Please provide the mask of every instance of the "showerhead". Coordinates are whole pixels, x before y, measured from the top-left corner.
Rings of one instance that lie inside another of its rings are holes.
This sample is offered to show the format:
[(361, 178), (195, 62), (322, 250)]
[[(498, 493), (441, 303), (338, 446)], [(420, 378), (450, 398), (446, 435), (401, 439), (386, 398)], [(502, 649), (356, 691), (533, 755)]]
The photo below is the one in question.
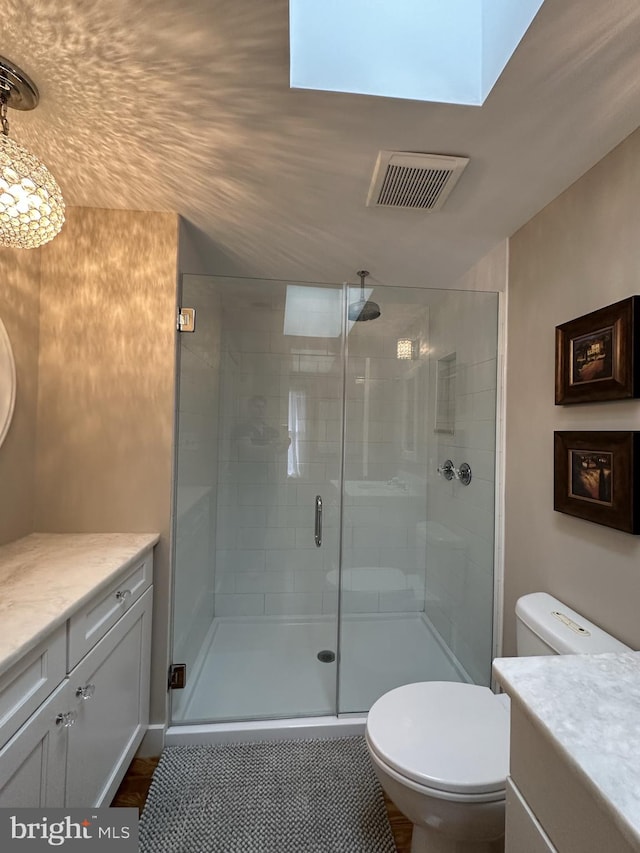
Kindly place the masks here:
[(381, 310), (377, 303), (365, 299), (364, 292), (364, 280), (370, 273), (365, 270), (361, 270), (356, 273), (360, 277), (361, 285), (360, 299), (356, 302), (350, 304), (348, 308), (348, 319), (355, 322), (373, 320), (381, 316)]
[(379, 306), (374, 301), (360, 300), (350, 304), (348, 311), (348, 318), (352, 321), (366, 321), (378, 318), (381, 314)]

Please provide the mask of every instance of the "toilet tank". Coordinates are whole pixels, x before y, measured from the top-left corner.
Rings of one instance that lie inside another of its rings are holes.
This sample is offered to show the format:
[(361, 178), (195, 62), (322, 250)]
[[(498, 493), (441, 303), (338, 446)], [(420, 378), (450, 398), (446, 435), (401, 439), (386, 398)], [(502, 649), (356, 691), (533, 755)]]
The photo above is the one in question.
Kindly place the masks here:
[(609, 652), (624, 652), (632, 650), (561, 602), (547, 593), (537, 592), (519, 598), (516, 605), (517, 655), (522, 656), (562, 654), (595, 654)]

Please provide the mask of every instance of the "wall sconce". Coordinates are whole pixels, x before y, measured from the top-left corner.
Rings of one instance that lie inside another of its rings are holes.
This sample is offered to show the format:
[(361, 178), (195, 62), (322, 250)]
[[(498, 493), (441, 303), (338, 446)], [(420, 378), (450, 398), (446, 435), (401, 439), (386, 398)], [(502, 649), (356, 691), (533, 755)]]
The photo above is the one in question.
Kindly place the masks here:
[(404, 360), (413, 360), (415, 350), (414, 341), (409, 339), (397, 339), (397, 359)]
[(8, 106), (20, 110), (30, 110), (35, 108), (39, 101), (39, 94), (36, 86), (23, 71), (0, 55), (0, 245), (16, 248), (35, 248), (53, 239), (60, 231), (64, 222), (64, 201), (58, 184), (44, 164), (24, 148), (9, 138)]

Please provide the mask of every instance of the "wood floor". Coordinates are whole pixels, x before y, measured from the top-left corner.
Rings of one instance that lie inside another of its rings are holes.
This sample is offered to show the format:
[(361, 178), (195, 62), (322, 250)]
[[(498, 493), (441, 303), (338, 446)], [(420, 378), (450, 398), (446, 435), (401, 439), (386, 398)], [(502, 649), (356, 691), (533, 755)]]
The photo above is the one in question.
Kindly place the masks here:
[[(137, 807), (141, 813), (150, 787), (152, 775), (158, 762), (159, 758), (136, 758), (132, 763), (111, 804), (114, 807)], [(391, 827), (398, 853), (410, 853), (412, 827), (410, 821), (400, 813), (394, 804), (385, 795), (385, 801)]]

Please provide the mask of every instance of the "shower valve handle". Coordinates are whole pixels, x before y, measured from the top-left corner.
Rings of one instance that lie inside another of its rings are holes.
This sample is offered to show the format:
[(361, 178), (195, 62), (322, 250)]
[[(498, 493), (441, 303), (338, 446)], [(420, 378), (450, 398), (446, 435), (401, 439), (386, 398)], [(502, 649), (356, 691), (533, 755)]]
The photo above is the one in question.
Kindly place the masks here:
[(452, 460), (446, 459), (442, 465), (437, 468), (437, 473), (445, 479), (448, 480), (452, 480), (455, 476), (455, 470)]
[(464, 485), (467, 486), (470, 484), (472, 477), (472, 472), (468, 463), (462, 463), (459, 468), (456, 468), (451, 460), (447, 459), (444, 463), (437, 468), (437, 473), (445, 479), (449, 481), (455, 478)]

